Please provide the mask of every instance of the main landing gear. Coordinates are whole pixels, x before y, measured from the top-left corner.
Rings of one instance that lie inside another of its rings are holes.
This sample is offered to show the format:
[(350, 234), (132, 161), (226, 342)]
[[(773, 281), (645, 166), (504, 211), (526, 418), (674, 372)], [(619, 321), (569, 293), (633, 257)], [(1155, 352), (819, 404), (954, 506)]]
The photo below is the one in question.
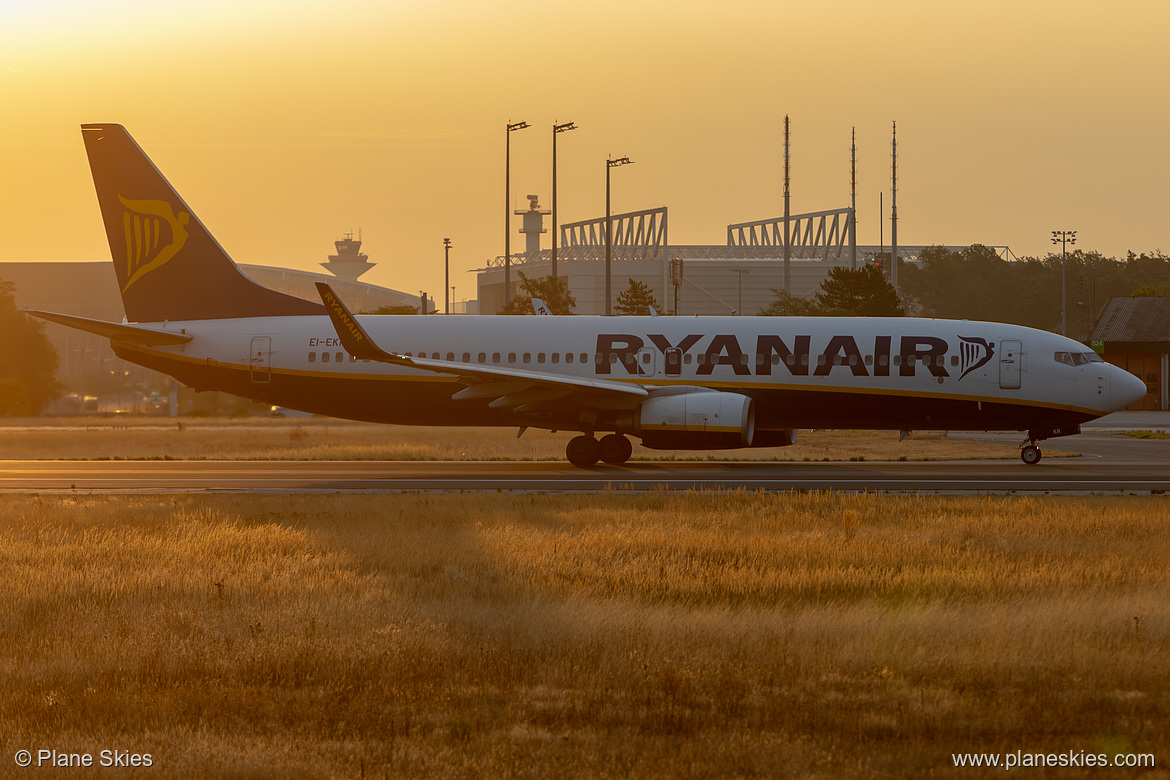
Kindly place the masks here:
[(599, 442), (592, 435), (584, 434), (570, 439), (565, 452), (570, 463), (580, 468), (587, 468), (593, 466), (600, 460), (610, 464), (619, 465), (628, 461), (632, 453), (632, 444), (625, 436), (618, 434), (610, 434), (603, 437)]

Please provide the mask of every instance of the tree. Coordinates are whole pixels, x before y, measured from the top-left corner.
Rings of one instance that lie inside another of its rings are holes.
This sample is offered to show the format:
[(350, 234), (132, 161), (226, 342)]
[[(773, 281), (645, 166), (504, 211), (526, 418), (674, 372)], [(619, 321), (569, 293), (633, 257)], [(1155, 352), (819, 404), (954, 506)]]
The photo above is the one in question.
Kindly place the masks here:
[(15, 301), (15, 284), (0, 280), (0, 333), (5, 334), (0, 341), (0, 416), (38, 416), (50, 402), (61, 394), (63, 388), (55, 379), (58, 362), (56, 351), (44, 334), (43, 324), (16, 310)]
[(533, 297), (543, 299), (553, 315), (570, 315), (576, 303), (568, 288), (567, 281), (564, 277), (555, 277), (548, 276), (535, 279), (528, 278), (523, 272), (519, 272), (522, 294), (513, 297), (510, 303), (499, 310), (498, 314), (517, 315), (532, 315), (534, 312), (531, 301)]
[(833, 267), (821, 285), (821, 291), (817, 293), (817, 307), (824, 315), (847, 316), (905, 316), (905, 309), (892, 285), (886, 280), (880, 268), (871, 264), (855, 270), (843, 266)]
[(794, 295), (787, 291), (772, 288), (775, 298), (769, 306), (759, 312), (759, 316), (818, 316), (819, 312), (815, 303), (799, 296)]
[(617, 315), (642, 316), (650, 316), (649, 308), (653, 307), (656, 312), (662, 312), (662, 306), (655, 298), (649, 286), (632, 278), (629, 278), (629, 287), (618, 295), (614, 311)]

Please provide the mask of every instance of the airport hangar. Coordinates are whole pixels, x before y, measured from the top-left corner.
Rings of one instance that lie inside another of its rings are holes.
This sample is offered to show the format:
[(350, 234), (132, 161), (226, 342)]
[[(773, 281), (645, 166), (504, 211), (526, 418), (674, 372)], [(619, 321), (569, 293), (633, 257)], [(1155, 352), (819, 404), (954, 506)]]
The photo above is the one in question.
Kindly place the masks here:
[[(665, 311), (686, 315), (755, 315), (774, 301), (776, 289), (784, 289), (784, 217), (728, 225), (724, 245), (670, 245), (667, 206), (657, 208), (611, 215), (611, 292), (614, 302), (632, 278), (648, 286)], [(856, 246), (853, 208), (790, 215), (788, 220), (790, 293), (810, 300), (833, 266), (857, 267), (891, 251), (888, 246)], [(557, 253), (557, 275), (566, 278), (579, 316), (605, 313), (605, 217), (560, 225)], [(545, 216), (550, 212), (539, 207), (537, 196), (529, 195), (530, 208), (513, 212), (524, 219), (519, 232), (526, 237), (525, 252), (512, 254), (508, 276), (513, 297), (521, 293), (520, 272), (530, 279), (546, 276), (552, 273), (552, 249), (541, 247)], [(504, 257), (489, 259), (485, 267), (477, 270), (478, 311), (485, 314), (498, 312), (504, 305)], [(898, 257), (904, 262), (916, 262), (925, 245), (898, 246)], [(1007, 246), (993, 246), (1004, 257), (1015, 258)], [(967, 246), (945, 247), (959, 251)]]

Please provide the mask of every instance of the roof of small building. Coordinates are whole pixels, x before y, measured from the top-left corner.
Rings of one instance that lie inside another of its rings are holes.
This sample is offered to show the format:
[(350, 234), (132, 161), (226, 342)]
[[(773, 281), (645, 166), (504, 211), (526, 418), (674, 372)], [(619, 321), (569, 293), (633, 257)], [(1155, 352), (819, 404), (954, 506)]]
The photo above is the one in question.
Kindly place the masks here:
[(1170, 342), (1170, 297), (1114, 297), (1109, 300), (1095, 324), (1089, 339), (1107, 342)]

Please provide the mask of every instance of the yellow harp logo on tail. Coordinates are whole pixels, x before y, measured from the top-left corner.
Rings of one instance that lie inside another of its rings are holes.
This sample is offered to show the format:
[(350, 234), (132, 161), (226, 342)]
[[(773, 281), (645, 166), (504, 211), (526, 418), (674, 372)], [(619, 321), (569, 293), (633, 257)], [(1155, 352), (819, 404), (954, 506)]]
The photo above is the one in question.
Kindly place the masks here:
[[(121, 292), (126, 291), (134, 282), (169, 261), (182, 249), (189, 235), (186, 228), (190, 220), (189, 213), (181, 211), (177, 216), (169, 203), (159, 200), (132, 200), (118, 195), (119, 199), (127, 210), (124, 214), (124, 228), (126, 244), (126, 280)], [(168, 239), (164, 232), (169, 232), (169, 243), (161, 244)]]

